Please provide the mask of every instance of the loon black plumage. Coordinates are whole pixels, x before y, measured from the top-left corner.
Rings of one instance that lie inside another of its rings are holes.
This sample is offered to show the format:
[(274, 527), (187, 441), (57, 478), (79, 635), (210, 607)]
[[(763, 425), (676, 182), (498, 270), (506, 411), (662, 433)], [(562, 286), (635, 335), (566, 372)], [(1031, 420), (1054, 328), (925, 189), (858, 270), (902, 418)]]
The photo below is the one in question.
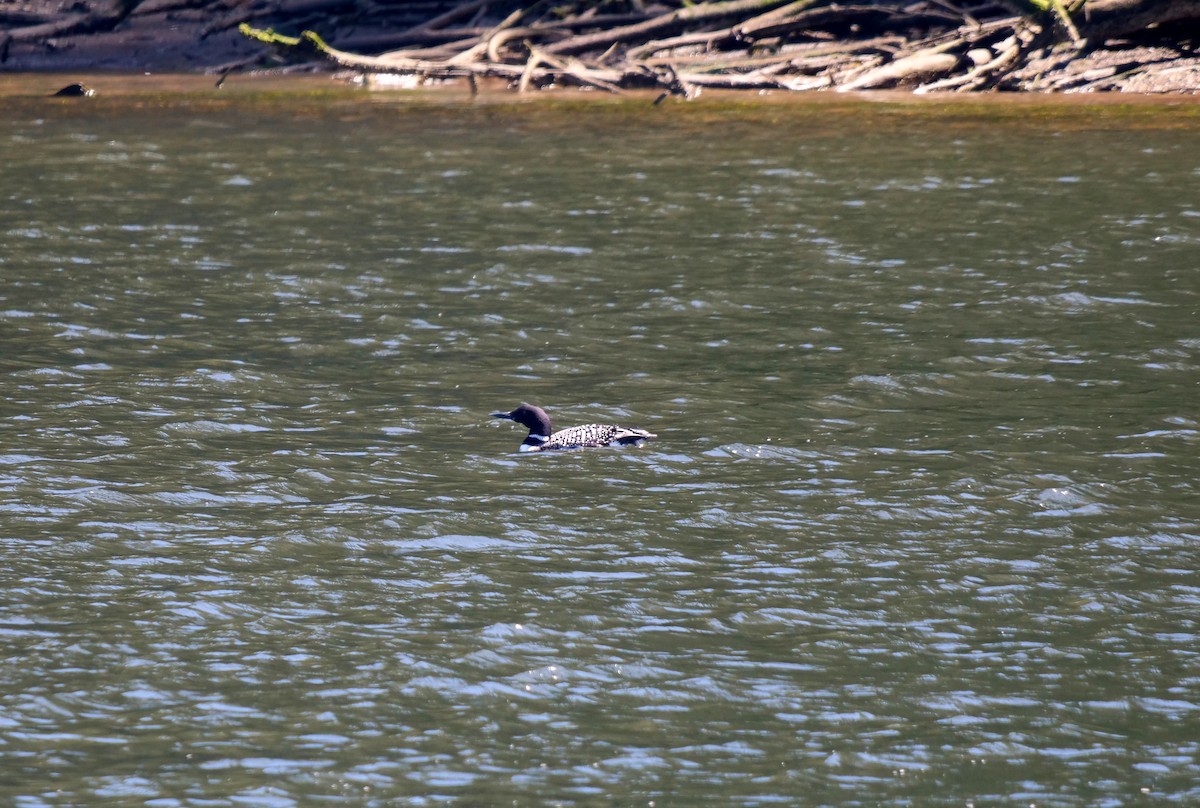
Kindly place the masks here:
[(608, 424), (588, 424), (552, 432), (550, 418), (543, 409), (523, 402), (519, 407), (510, 412), (492, 412), (493, 417), (512, 420), (526, 427), (531, 431), (520, 446), (520, 451), (542, 451), (618, 445), (634, 445), (657, 436), (644, 430), (629, 428)]

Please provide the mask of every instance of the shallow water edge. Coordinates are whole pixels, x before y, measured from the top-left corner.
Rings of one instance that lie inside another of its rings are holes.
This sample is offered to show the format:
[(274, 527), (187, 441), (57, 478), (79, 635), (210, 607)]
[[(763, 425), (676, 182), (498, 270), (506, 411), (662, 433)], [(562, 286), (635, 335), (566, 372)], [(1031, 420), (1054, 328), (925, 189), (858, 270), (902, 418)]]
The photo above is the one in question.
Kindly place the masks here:
[[(74, 73), (0, 73), (0, 101), (9, 113), (44, 110), (67, 114), (111, 109), (115, 112), (183, 107), (201, 110), (251, 104), (265, 111), (278, 106), (293, 114), (339, 107), (425, 109), (536, 109), (540, 115), (556, 111), (610, 115), (619, 112), (659, 119), (738, 118), (777, 121), (784, 117), (841, 114), (878, 116), (885, 119), (946, 118), (995, 121), (1015, 125), (1036, 125), (1038, 121), (1073, 122), (1085, 127), (1194, 127), (1200, 120), (1200, 95), (1122, 94), (945, 93), (918, 96), (902, 91), (804, 93), (709, 90), (693, 100), (670, 99), (656, 106), (657, 91), (627, 91), (617, 95), (569, 88), (518, 95), (502, 82), (484, 83), (474, 95), (464, 81), (410, 89), (367, 89), (340, 76), (320, 75), (286, 76), (268, 73), (231, 76), (219, 86), (217, 76), (188, 74)], [(95, 97), (55, 98), (54, 92), (77, 81), (96, 91)]]

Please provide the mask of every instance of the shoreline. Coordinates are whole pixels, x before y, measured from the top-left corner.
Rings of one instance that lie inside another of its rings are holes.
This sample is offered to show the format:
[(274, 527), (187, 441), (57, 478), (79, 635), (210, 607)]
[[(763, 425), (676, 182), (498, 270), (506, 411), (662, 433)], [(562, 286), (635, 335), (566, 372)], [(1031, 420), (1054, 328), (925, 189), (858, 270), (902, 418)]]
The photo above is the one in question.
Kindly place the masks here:
[[(620, 4), (626, 13), (547, 17), (530, 3), (439, 0), (394, 8), (373, 19), (353, 1), (313, 0), (249, 4), (222, 0), (58, 0), (16, 0), (11, 8), (0, 10), (0, 75), (174, 73), (234, 77), (259, 74), (364, 75), (372, 85), (434, 81), (502, 82), (513, 94), (534, 95), (572, 85), (618, 93), (649, 88), (687, 98), (724, 89), (750, 96), (765, 90), (806, 96), (860, 90), (940, 94), (1157, 94), (1183, 97), (1200, 94), (1200, 30), (1188, 27), (1200, 17), (1123, 33), (1089, 31), (1083, 24), (1090, 8), (1142, 0), (1089, 0), (1066, 27), (1052, 15), (1018, 15), (997, 4), (949, 13), (950, 3), (904, 5), (882, 2), (847, 7), (822, 0), (733, 0), (686, 5), (667, 0)], [(562, 7), (588, 8), (564, 1)]]

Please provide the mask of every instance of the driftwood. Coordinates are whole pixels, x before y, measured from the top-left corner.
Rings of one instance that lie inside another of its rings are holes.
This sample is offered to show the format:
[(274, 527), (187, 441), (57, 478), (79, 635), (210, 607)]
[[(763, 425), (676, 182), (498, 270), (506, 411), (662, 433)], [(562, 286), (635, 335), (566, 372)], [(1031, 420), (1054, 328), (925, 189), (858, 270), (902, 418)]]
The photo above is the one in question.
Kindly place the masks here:
[[(1026, 13), (1015, 13), (1008, 0), (976, 0), (970, 4), (943, 0), (835, 2), (828, 0), (726, 0), (688, 4), (679, 1), (608, 3), (601, 14), (594, 2), (481, 2), (474, 0), (376, 42), (386, 51), (373, 55), (333, 46), (312, 30), (293, 37), (241, 23), (242, 33), (280, 51), (285, 58), (320, 59), (346, 69), (370, 73), (398, 73), (425, 79), (501, 78), (520, 92), (552, 85), (572, 85), (615, 93), (627, 88), (658, 88), (663, 94), (693, 97), (705, 87), (784, 90), (909, 88), (919, 92), (994, 89), (1109, 89), (1116, 77), (1137, 74), (1138, 63), (1083, 64), (1078, 71), (1043, 82), (1030, 65), (1074, 63), (1110, 39), (1148, 37), (1167, 31), (1177, 52), (1194, 51), (1200, 40), (1200, 0), (1031, 0)], [(334, 9), (349, 0), (280, 0), (308, 12)], [(230, 21), (248, 12), (248, 5), (234, 8)], [(359, 48), (371, 40), (349, 40)]]

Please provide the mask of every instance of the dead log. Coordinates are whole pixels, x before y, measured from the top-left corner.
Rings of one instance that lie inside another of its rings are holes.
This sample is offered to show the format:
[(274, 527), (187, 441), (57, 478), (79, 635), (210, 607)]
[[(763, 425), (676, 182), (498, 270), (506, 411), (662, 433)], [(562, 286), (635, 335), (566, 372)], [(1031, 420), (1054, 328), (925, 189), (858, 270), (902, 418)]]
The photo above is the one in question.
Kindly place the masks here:
[(456, 65), (476, 61), (480, 55), (488, 53), (489, 43), (491, 38), (505, 29), (512, 27), (524, 14), (524, 10), (518, 9), (505, 18), (501, 23), (488, 31), (480, 38), (480, 42), (455, 56), (450, 59), (447, 64)]
[(238, 29), (245, 36), (271, 46), (286, 49), (297, 49), (303, 54), (325, 59), (343, 68), (383, 72), (406, 72), (418, 75), (447, 78), (464, 76), (471, 70), (460, 66), (449, 66), (444, 62), (409, 58), (398, 54), (390, 54), (378, 57), (355, 54), (330, 47), (320, 36), (311, 31), (305, 31), (298, 38), (280, 34), (270, 29), (256, 29), (243, 22)]
[(783, 4), (784, 0), (726, 0), (726, 2), (705, 3), (686, 7), (637, 24), (623, 26), (565, 40), (547, 48), (548, 52), (560, 54), (574, 54), (619, 42), (624, 42), (651, 34), (658, 35), (665, 31), (676, 30), (690, 24), (705, 22)]
[(925, 9), (913, 7), (894, 7), (865, 5), (845, 6), (835, 5), (810, 9), (782, 18), (770, 19), (754, 24), (747, 23), (737, 27), (738, 36), (748, 40), (782, 37), (819, 30), (858, 28), (900, 27), (924, 24), (941, 27), (958, 27), (964, 23), (963, 15), (953, 16), (942, 9)]
[(934, 49), (919, 52), (867, 71), (838, 88), (839, 92), (890, 87), (902, 83), (944, 74), (958, 66), (960, 60), (959, 56)]
[(800, 12), (782, 19), (767, 20), (754, 25), (744, 24), (738, 27), (739, 36), (749, 40), (780, 37), (812, 29), (819, 29), (834, 24), (846, 26), (884, 20), (901, 13), (898, 9), (879, 6), (849, 6), (834, 5)]
[(529, 44), (530, 58), (549, 65), (561, 73), (572, 77), (585, 86), (595, 87), (618, 95), (621, 91), (616, 82), (620, 80), (619, 75), (614, 77), (611, 73), (606, 74), (602, 71), (582, 65), (569, 59), (561, 58), (553, 54), (549, 54)]
[(984, 84), (991, 75), (1015, 63), (1021, 50), (1014, 37), (1012, 43), (998, 55), (992, 59), (976, 66), (965, 74), (958, 76), (953, 76), (923, 85), (913, 90), (916, 95), (953, 89), (957, 90), (974, 89)]
[(734, 36), (734, 28), (724, 28), (713, 31), (686, 34), (662, 40), (655, 40), (639, 46), (632, 48), (625, 54), (625, 58), (630, 61), (639, 61), (648, 59), (656, 53), (677, 48), (699, 45), (710, 47), (722, 40), (732, 40)]
[(414, 47), (433, 48), (445, 46), (452, 47), (452, 43), (476, 39), (488, 29), (472, 29), (464, 28), (435, 30), (417, 32), (413, 29), (392, 33), (376, 33), (362, 34), (339, 38), (338, 43), (343, 49), (357, 52), (378, 53), (397, 50), (403, 47)]
[(734, 27), (735, 36), (744, 37), (746, 30), (764, 26), (802, 11), (816, 4), (820, 0), (794, 0), (785, 6), (767, 11), (745, 20)]
[(767, 89), (779, 89), (785, 85), (775, 77), (735, 74), (682, 73), (677, 76), (682, 82), (699, 87), (726, 89), (758, 90)]
[[(394, 57), (402, 59), (413, 59), (423, 61), (442, 61), (451, 59), (477, 44), (477, 39), (473, 37), (469, 39), (447, 42), (440, 46), (435, 46), (424, 48), (406, 48), (388, 51), (378, 54), (378, 58), (389, 59)], [(340, 47), (344, 51), (351, 51), (349, 47)]]
[(530, 55), (518, 82), (518, 93), (522, 94), (526, 92), (535, 73), (541, 63), (541, 52), (535, 49), (531, 49)]

